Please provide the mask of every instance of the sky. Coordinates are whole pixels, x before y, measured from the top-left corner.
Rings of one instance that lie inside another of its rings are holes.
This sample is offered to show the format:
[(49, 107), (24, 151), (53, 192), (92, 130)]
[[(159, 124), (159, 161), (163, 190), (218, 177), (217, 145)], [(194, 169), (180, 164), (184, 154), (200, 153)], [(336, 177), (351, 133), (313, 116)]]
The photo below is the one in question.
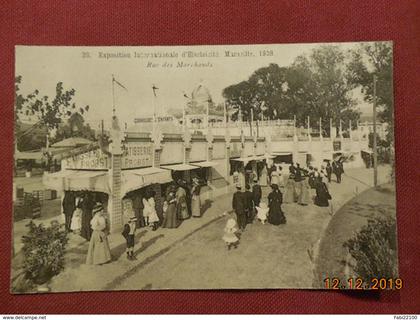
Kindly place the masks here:
[[(112, 47), (84, 47), (16, 46), (15, 74), (22, 76), (21, 92), (25, 94), (38, 89), (42, 95), (54, 96), (56, 83), (63, 82), (65, 89), (75, 88), (76, 92), (74, 100), (79, 107), (89, 105), (90, 109), (85, 119), (96, 130), (103, 119), (107, 127), (111, 120), (113, 106), (112, 75), (126, 90), (114, 83), (114, 92), (116, 111), (121, 123), (132, 125), (135, 118), (151, 116), (155, 106), (159, 109), (166, 108), (182, 108), (186, 103), (184, 92), (189, 96), (200, 83), (207, 87), (211, 94), (214, 102), (223, 102), (222, 91), (225, 87), (247, 79), (256, 69), (275, 63), (281, 66), (289, 66), (297, 56), (307, 53), (321, 44), (272, 44), (268, 45), (200, 46)], [(369, 113), (371, 106), (363, 101), (361, 93), (355, 91), (354, 96), (359, 102), (358, 108), (365, 113)], [(344, 50), (354, 48), (358, 43), (341, 43), (340, 45)], [(152, 88), (153, 84), (157, 88), (155, 97)], [(192, 52), (195, 57), (188, 57)]]

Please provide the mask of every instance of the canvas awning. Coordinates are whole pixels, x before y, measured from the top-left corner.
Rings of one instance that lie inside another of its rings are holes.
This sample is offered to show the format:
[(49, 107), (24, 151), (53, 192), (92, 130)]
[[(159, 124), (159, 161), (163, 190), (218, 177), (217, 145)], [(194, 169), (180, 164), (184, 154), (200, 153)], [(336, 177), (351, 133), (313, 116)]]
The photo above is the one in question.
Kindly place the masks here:
[(259, 161), (268, 159), (267, 158), (267, 156), (265, 155), (256, 155), (258, 156), (254, 156), (254, 160)]
[(361, 150), (361, 151), (369, 154), (373, 154), (373, 151), (369, 150)]
[(218, 165), (218, 163), (210, 161), (204, 161), (200, 162), (195, 162), (190, 164), (201, 168), (203, 168), (214, 167)]
[(189, 164), (175, 164), (173, 165), (167, 165), (161, 166), (162, 168), (175, 171), (184, 171), (197, 169), (197, 167)]
[(161, 168), (149, 167), (146, 168), (137, 169), (131, 170), (124, 170), (122, 173), (122, 194), (124, 195), (129, 192), (134, 190), (139, 189), (152, 184), (162, 184), (167, 183), (173, 181), (169, 170), (166, 170)]
[(286, 155), (292, 155), (292, 152), (271, 152), (271, 154), (275, 156)]
[(86, 190), (99, 192), (110, 193), (111, 189), (109, 185), (108, 172), (106, 171), (97, 171), (89, 170), (91, 171), (73, 170), (64, 170), (52, 174), (44, 173), (43, 179), (43, 183), (46, 187), (54, 190), (75, 191), (79, 191)]
[(234, 158), (230, 160), (238, 161), (242, 162), (247, 163), (251, 161), (257, 161), (266, 159), (266, 157), (264, 156), (248, 156), (250, 157), (246, 157)]

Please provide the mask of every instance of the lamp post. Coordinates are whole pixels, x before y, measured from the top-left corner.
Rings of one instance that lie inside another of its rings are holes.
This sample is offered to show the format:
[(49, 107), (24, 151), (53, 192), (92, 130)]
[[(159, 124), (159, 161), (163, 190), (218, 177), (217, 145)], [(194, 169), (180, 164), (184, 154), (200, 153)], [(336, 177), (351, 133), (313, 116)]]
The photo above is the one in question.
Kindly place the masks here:
[(377, 105), (376, 88), (377, 78), (375, 74), (373, 77), (373, 143), (374, 171), (374, 186), (376, 189), (377, 185), (377, 146), (376, 127), (376, 103)]

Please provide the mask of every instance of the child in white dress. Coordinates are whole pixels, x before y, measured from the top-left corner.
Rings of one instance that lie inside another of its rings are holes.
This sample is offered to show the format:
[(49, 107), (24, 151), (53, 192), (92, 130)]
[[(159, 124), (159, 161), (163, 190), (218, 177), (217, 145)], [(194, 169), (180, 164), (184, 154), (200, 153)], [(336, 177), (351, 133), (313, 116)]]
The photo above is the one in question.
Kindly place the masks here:
[(230, 250), (232, 246), (236, 249), (238, 245), (239, 241), (239, 239), (236, 234), (238, 230), (236, 220), (233, 218), (229, 218), (224, 229), (224, 234), (222, 238), (225, 242), (227, 246), (227, 249)]
[(261, 202), (259, 207), (256, 206), (257, 212), (257, 219), (261, 221), (262, 224), (265, 224), (269, 210), (269, 209), (266, 203), (265, 202)]
[(74, 234), (80, 234), (81, 228), (81, 222), (82, 212), (81, 208), (77, 207), (73, 213), (70, 228)]

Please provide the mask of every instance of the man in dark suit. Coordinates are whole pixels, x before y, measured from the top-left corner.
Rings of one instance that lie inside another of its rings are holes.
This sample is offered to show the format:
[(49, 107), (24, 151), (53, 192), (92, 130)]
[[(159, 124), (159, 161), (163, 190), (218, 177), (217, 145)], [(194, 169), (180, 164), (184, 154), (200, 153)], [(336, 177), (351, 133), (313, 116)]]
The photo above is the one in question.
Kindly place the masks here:
[(65, 191), (63, 202), (62, 201), (63, 212), (65, 216), (65, 228), (67, 232), (71, 231), (70, 227), (73, 214), (76, 208), (76, 205), (74, 192), (70, 191)]
[(334, 160), (332, 164), (332, 170), (336, 176), (337, 183), (341, 183), (341, 180), (342, 168), (339, 162), (340, 161)]
[(260, 185), (258, 184), (258, 180), (254, 180), (254, 183), (252, 189), (253, 198), (254, 204), (255, 206), (259, 206), (262, 196), (262, 189)]
[(245, 199), (245, 209), (247, 221), (247, 223), (252, 223), (254, 214), (254, 199), (252, 191), (251, 193), (251, 188), (249, 184), (248, 183), (245, 187), (244, 197)]
[(343, 173), (344, 175), (344, 169), (343, 164), (344, 160), (342, 159), (340, 159), (338, 163), (339, 163), (339, 167), (342, 175)]
[(242, 232), (245, 228), (246, 224), (246, 218), (247, 220), (245, 208), (246, 210), (246, 204), (244, 194), (241, 190), (241, 186), (237, 185), (237, 191), (234, 193), (232, 201), (232, 207), (236, 214), (237, 218), (237, 222), (240, 229)]
[(332, 168), (330, 163), (329, 160), (326, 166), (326, 172), (329, 184), (331, 182), (332, 170)]

